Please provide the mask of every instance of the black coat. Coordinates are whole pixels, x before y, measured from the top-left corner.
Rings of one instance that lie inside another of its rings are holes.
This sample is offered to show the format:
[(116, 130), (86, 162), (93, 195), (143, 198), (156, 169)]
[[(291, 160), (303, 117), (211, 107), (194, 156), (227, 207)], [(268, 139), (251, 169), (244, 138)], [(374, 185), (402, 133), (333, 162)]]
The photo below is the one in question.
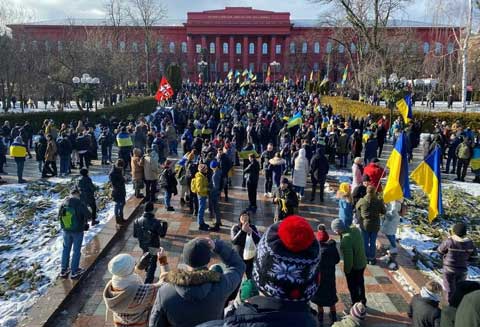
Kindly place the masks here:
[(126, 194), (125, 183), (125, 179), (123, 175), (123, 172), (121, 168), (113, 167), (111, 171), (110, 170), (109, 178), (112, 185), (112, 197), (115, 202), (125, 202)]
[[(234, 247), (241, 257), (243, 257), (243, 253), (245, 245), (247, 234), (242, 230), (241, 225), (237, 224), (232, 227), (231, 234), (231, 240)], [(251, 224), (250, 225), (250, 226), (252, 230), (252, 237), (255, 244), (257, 244), (260, 240), (260, 235), (255, 225)]]
[(321, 181), (325, 181), (327, 175), (329, 171), (329, 164), (327, 158), (322, 154), (318, 152), (312, 157), (312, 159), (310, 165), (310, 172), (312, 180)]
[(85, 203), (95, 203), (95, 192), (96, 188), (91, 179), (89, 176), (83, 176), (79, 179), (78, 183), (78, 187), (80, 191), (80, 199)]
[(72, 152), (72, 146), (68, 138), (59, 138), (57, 142), (57, 154), (60, 156), (69, 156)]
[(434, 301), (430, 299), (423, 298), (417, 294), (412, 299), (409, 308), (408, 312), (408, 316), (412, 319), (412, 327), (439, 327), (440, 325), (441, 310), (439, 308), (439, 302)]
[(290, 327), (294, 326), (311, 327), (316, 327), (318, 323), (315, 313), (309, 306), (309, 302), (303, 302), (283, 301), (269, 297), (257, 296), (249, 299), (247, 303), (243, 303), (232, 313), (223, 320), (212, 321), (196, 326), (199, 327), (218, 327), (222, 326), (237, 327)]
[(331, 239), (324, 243), (320, 243), (320, 271), (321, 275), (320, 282), (318, 289), (312, 300), (312, 302), (320, 306), (331, 306), (338, 302), (336, 287), (335, 265), (341, 260), (334, 240)]
[(160, 247), (160, 237), (165, 234), (164, 227), (160, 220), (156, 219), (153, 213), (147, 212), (142, 216), (138, 218), (134, 221), (134, 225), (133, 236), (138, 239), (140, 248), (144, 251), (147, 252), (149, 247), (158, 248)]
[(43, 161), (45, 160), (45, 156), (47, 145), (47, 139), (43, 136), (41, 135), (38, 141), (35, 145), (36, 161)]
[(258, 183), (259, 178), (260, 166), (257, 160), (255, 160), (249, 164), (245, 169), (243, 173), (245, 176), (246, 181), (248, 184), (257, 185)]
[(174, 174), (171, 169), (165, 169), (162, 173), (160, 177), (160, 186), (166, 190), (168, 192), (175, 195), (177, 194), (177, 181)]

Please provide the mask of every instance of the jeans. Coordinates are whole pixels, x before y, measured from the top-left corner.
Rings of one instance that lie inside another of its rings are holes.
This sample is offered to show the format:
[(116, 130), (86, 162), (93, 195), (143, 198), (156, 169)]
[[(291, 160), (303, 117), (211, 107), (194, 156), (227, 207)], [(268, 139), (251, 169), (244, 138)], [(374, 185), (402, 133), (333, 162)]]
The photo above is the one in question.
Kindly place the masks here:
[(61, 156), (60, 157), (60, 174), (67, 174), (69, 173), (70, 161), (70, 155), (63, 155)]
[(175, 140), (171, 140), (173, 141), (169, 141), (169, 150), (170, 154), (174, 154), (176, 155), (178, 154), (177, 149), (177, 141)]
[(164, 202), (165, 208), (167, 208), (171, 206), (171, 196), (172, 194), (170, 192), (166, 191), (164, 193)]
[[(148, 267), (147, 265), (146, 271), (145, 284), (149, 284), (153, 283), (154, 279), (155, 272), (157, 267), (157, 255), (150, 255), (149, 260)], [(148, 251), (144, 251), (144, 253), (146, 252)]]
[(450, 171), (450, 167), (450, 163), (452, 163), (452, 169), (451, 171), (454, 172), (456, 171), (457, 159), (458, 158), (454, 155), (452, 156), (448, 156), (447, 159), (446, 164), (446, 168), (445, 170), (448, 174)]
[(370, 260), (375, 259), (376, 253), (376, 246), (377, 232), (368, 232), (364, 230), (362, 230), (362, 234), (364, 241), (365, 249), (365, 253), (368, 260)]
[(23, 180), (23, 172), (24, 168), (25, 160), (24, 158), (15, 158), (15, 160), (17, 167), (17, 173), (18, 181), (21, 182), (19, 181)]
[(396, 236), (394, 235), (386, 235), (386, 236), (390, 243), (392, 249), (396, 248), (397, 247), (396, 240)]
[(205, 224), (204, 219), (204, 215), (206, 207), (207, 199), (207, 197), (205, 196), (198, 196), (198, 210), (197, 221), (199, 226), (201, 226)]
[(297, 193), (299, 193), (303, 198), (304, 194), (304, 187), (296, 186), (294, 186)]
[(219, 205), (219, 195), (220, 197), (219, 191), (213, 190), (212, 190), (209, 195), (209, 200), (211, 212), (211, 214), (213, 214), (215, 218), (216, 224), (220, 224), (221, 222), (220, 212)]
[(362, 302), (365, 306), (366, 302), (365, 292), (364, 277), (364, 272), (365, 268), (357, 270), (353, 269), (348, 273), (345, 273), (347, 283), (351, 298), (352, 305), (358, 302)]
[(123, 219), (123, 210), (125, 203), (124, 201), (120, 202), (115, 202), (114, 207), (114, 213), (116, 218), (120, 218)]
[(84, 232), (72, 232), (63, 230), (63, 246), (61, 267), (62, 271), (66, 271), (70, 265), (70, 256), (72, 247), (73, 245), (73, 253), (71, 259), (71, 271), (73, 275), (78, 271), (81, 254), (81, 248), (83, 240)]

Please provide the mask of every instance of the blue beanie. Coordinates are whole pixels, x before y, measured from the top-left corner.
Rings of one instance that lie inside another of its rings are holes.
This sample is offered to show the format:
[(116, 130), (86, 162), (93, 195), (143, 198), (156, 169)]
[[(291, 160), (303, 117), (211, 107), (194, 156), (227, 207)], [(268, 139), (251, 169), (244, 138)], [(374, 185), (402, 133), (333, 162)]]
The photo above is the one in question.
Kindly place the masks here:
[(212, 160), (214, 161), (211, 161), (210, 166), (211, 169), (214, 169), (218, 167), (218, 162), (216, 160)]

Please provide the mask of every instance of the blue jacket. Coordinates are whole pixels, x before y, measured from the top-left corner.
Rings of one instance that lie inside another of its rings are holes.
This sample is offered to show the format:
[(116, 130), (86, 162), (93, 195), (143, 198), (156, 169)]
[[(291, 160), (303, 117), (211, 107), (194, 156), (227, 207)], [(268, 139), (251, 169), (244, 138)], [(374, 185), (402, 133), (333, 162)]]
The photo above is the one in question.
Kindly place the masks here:
[(377, 157), (378, 143), (376, 139), (374, 138), (368, 140), (365, 145), (365, 158), (368, 163), (369, 161), (369, 159), (375, 158)]
[(339, 199), (339, 217), (344, 223), (347, 228), (351, 225), (353, 218), (353, 204), (349, 202), (344, 199)]

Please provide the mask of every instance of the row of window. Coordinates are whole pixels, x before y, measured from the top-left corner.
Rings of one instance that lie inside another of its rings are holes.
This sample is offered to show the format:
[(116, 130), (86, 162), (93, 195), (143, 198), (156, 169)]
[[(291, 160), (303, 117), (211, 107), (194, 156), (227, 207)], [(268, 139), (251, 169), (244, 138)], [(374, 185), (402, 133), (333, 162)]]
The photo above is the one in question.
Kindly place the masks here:
[[(435, 54), (439, 55), (443, 53), (443, 43), (436, 42), (433, 49)], [(168, 43), (168, 52), (172, 53), (176, 53), (176, 45), (174, 41)], [(294, 55), (297, 51), (297, 47), (295, 42), (290, 42), (289, 47), (289, 52)], [(255, 54), (256, 48), (255, 43), (249, 43), (248, 48), (248, 54)], [(235, 45), (235, 54), (242, 54), (242, 44), (238, 41)], [(308, 51), (308, 42), (301, 42), (301, 53), (306, 54)], [(330, 40), (325, 47), (325, 52), (328, 54), (333, 51), (333, 44)], [(262, 43), (262, 47), (261, 51), (263, 55), (267, 55), (269, 51), (269, 47), (267, 43)], [(313, 53), (318, 54), (320, 53), (320, 43), (316, 41), (313, 45)], [(454, 44), (450, 41), (447, 45), (447, 53), (451, 55), (454, 51)], [(131, 45), (131, 52), (139, 52), (139, 43), (133, 42)], [(229, 44), (225, 41), (222, 46), (223, 54), (229, 54)], [(209, 43), (209, 52), (214, 55), (216, 51), (216, 46), (214, 42)], [(430, 52), (430, 45), (428, 42), (424, 42), (423, 47), (423, 53), (426, 54)], [(180, 47), (180, 51), (183, 53), (187, 53), (187, 42), (181, 42)], [(119, 49), (124, 52), (127, 48), (127, 45), (125, 41), (121, 41), (119, 44)], [(159, 41), (156, 47), (157, 53), (163, 53), (163, 44)], [(281, 54), (282, 50), (282, 46), (279, 44), (275, 44), (275, 54)], [(343, 54), (345, 51), (345, 45), (339, 44), (337, 48), (338, 53)], [(355, 54), (357, 50), (355, 43), (350, 43), (350, 51)], [(51, 49), (50, 43), (47, 39), (44, 43), (46, 51)], [(63, 48), (63, 44), (62, 41), (57, 41), (57, 47), (60, 52)], [(196, 53), (201, 53), (202, 48), (200, 44), (196, 44)], [(111, 41), (107, 42), (107, 49), (113, 50), (113, 45)], [(34, 49), (38, 48), (38, 42), (35, 40), (31, 42)], [(402, 42), (399, 46), (399, 51), (402, 52), (405, 50), (405, 46)], [(418, 45), (414, 43), (412, 47), (413, 50), (418, 49)], [(368, 47), (364, 48), (364, 52), (368, 52)], [(25, 48), (24, 42), (21, 47)]]

